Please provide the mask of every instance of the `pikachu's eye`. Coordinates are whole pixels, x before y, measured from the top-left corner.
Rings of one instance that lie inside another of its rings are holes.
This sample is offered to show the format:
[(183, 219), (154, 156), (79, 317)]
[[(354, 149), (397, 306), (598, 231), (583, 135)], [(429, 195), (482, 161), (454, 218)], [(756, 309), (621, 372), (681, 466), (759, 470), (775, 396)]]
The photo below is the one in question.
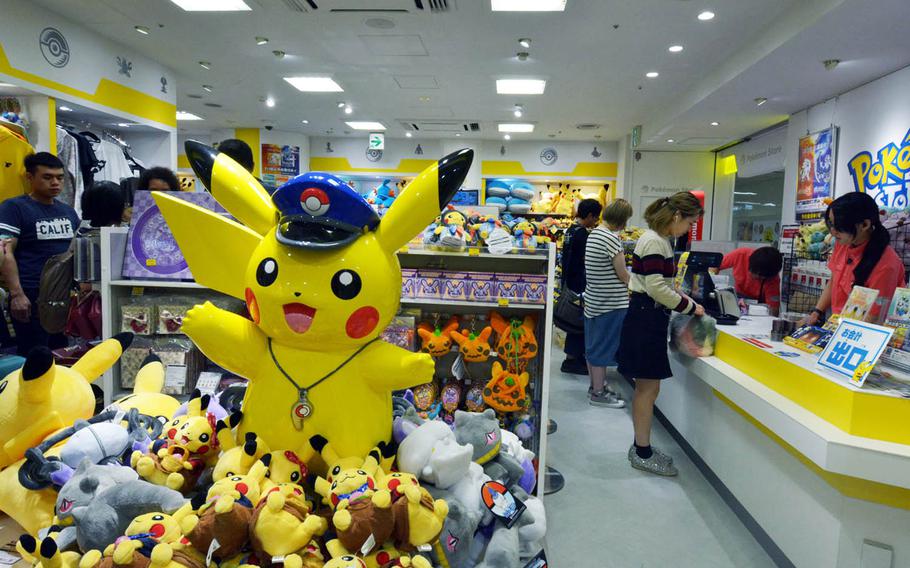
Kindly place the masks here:
[(278, 265), (275, 259), (271, 258), (266, 258), (260, 262), (256, 272), (257, 283), (263, 287), (268, 287), (276, 281), (278, 274)]
[(362, 287), (362, 283), (361, 279), (357, 273), (350, 270), (339, 270), (333, 277), (331, 283), (331, 288), (334, 294), (339, 298), (345, 300), (349, 300), (355, 298), (360, 292)]

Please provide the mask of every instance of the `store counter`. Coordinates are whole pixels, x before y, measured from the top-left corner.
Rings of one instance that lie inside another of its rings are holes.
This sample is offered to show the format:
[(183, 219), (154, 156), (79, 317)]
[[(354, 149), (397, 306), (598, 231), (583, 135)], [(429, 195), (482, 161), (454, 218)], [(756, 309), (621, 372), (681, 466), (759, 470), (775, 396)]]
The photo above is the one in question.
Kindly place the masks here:
[(892, 391), (871, 386), (860, 389), (815, 364), (816, 357), (770, 339), (771, 317), (744, 317), (737, 326), (719, 327), (715, 356), (695, 360), (675, 354), (671, 358), (675, 378), (663, 382), (657, 407), (723, 486), (722, 491), (728, 490), (785, 557), (797, 567), (854, 567), (874, 554), (893, 555), (893, 562), (882, 567), (910, 568), (910, 400)]

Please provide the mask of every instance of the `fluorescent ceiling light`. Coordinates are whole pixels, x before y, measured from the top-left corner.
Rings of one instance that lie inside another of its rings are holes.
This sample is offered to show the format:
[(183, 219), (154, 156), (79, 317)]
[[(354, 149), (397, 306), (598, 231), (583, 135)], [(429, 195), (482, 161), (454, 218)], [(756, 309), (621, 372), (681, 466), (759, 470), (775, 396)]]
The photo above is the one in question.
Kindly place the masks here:
[(717, 121), (713, 121), (709, 124), (711, 124), (711, 126), (719, 126), (719, 123)]
[(500, 11), (565, 11), (566, 0), (491, 0), (491, 8), (493, 12)]
[(274, 107), (275, 105), (275, 101), (272, 97), (268, 97), (265, 101), (266, 106), (270, 108)]
[(177, 120), (180, 121), (204, 120), (203, 118), (189, 112), (185, 111), (177, 111), (176, 116)]
[(200, 61), (198, 62), (201, 67), (207, 70), (210, 70), (211, 68), (211, 63), (206, 61)]
[(347, 121), (346, 124), (351, 128), (355, 130), (385, 131), (386, 127), (382, 123), (374, 121)]
[(351, 106), (349, 105), (348, 105), (344, 107), (344, 112), (349, 115), (353, 113), (353, 110)]
[(755, 99), (754, 100), (757, 106), (761, 106), (766, 103), (768, 99), (764, 97), (759, 97)]
[(58, 110), (66, 112), (71, 112), (72, 110), (72, 108), (65, 106), (62, 106), (58, 107)]
[(673, 139), (667, 139), (667, 143), (674, 143), (675, 140)]
[(714, 19), (715, 15), (713, 12), (709, 11), (704, 11), (697, 15), (698, 20), (703, 21), (708, 21)]
[(683, 51), (684, 47), (681, 45), (673, 45), (668, 48), (668, 51), (672, 53), (678, 53)]
[(184, 11), (249, 11), (252, 9), (242, 0), (170, 0)]
[(498, 132), (521, 133), (529, 133), (534, 131), (534, 124), (528, 123), (498, 123)]
[(659, 75), (659, 73), (655, 71), (651, 71), (646, 73), (646, 77), (651, 78), (657, 78)]
[(744, 195), (753, 196), (758, 194), (755, 192), (738, 192), (734, 191), (734, 195)]
[(330, 77), (301, 76), (295, 77), (284, 77), (285, 80), (300, 91), (305, 92), (343, 92), (343, 88), (339, 85)]
[(213, 91), (213, 87), (210, 85), (202, 85), (203, 90), (210, 93)]
[(137, 26), (134, 26), (135, 31), (136, 31), (144, 35), (149, 35), (150, 31), (148, 27), (139, 25), (135, 25)]
[(304, 118), (301, 122), (306, 125), (307, 124), (309, 124), (309, 120), (305, 119)]
[(527, 48), (525, 49), (530, 48), (531, 43), (531, 39), (529, 38), (521, 38), (517, 41), (522, 47)]
[(547, 81), (539, 79), (497, 79), (496, 84), (497, 94), (512, 94), (539, 95), (544, 93)]

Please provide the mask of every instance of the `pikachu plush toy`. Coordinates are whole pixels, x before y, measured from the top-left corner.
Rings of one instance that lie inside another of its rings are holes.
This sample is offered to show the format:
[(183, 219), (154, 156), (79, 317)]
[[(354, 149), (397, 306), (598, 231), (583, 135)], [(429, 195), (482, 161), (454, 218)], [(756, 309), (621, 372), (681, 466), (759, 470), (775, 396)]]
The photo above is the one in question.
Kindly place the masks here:
[(401, 280), (397, 251), (432, 221), (460, 187), (474, 158), (471, 150), (459, 150), (430, 166), (402, 191), (381, 220), (365, 199), (332, 174), (312, 172), (295, 177), (270, 195), (252, 175), (224, 154), (195, 141), (186, 142), (186, 154), (199, 179), (238, 222), (195, 206), (163, 192), (153, 195), (174, 235), (198, 283), (246, 301), (252, 320), (220, 309), (209, 303), (191, 309), (181, 328), (210, 359), (249, 380), (240, 430), (257, 432), (271, 448), (306, 449), (308, 437), (319, 434), (331, 440), (342, 455), (365, 455), (380, 441), (390, 439), (392, 420), (391, 391), (430, 381), (435, 367), (429, 355), (412, 353), (377, 339), (399, 308)]

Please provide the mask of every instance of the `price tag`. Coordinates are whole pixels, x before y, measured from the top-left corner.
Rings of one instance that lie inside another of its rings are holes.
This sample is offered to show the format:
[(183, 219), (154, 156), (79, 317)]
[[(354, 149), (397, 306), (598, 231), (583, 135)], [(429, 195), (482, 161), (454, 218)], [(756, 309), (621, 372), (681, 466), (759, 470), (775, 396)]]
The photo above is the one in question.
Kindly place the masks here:
[(148, 259), (147, 258), (145, 263), (147, 267), (153, 267), (157, 266), (157, 260), (152, 258)]
[(187, 365), (169, 365), (166, 367), (165, 384), (165, 389), (172, 392), (175, 391), (182, 392), (186, 384), (187, 372)]
[(456, 379), (460, 381), (464, 380), (466, 373), (466, 367), (462, 355), (459, 353), (453, 365), (451, 370), (453, 375)]
[(133, 287), (131, 293), (132, 296), (142, 296), (144, 293), (144, 288), (142, 287)]
[(374, 535), (371, 533), (362, 546), (360, 550), (361, 554), (365, 555), (370, 553), (376, 545), (376, 541)]
[(206, 559), (206, 566), (210, 566), (211, 564), (213, 554), (220, 548), (220, 544), (217, 539), (213, 539), (207, 552)]
[(509, 299), (507, 298), (499, 298), (498, 301), (498, 305), (501, 307), (508, 307), (509, 305)]
[(469, 256), (475, 257), (476, 256), (480, 256), (480, 249), (476, 248), (470, 248), (468, 251)]
[(198, 388), (202, 394), (214, 395), (222, 379), (222, 374), (214, 372), (201, 372), (196, 384), (196, 388)]

